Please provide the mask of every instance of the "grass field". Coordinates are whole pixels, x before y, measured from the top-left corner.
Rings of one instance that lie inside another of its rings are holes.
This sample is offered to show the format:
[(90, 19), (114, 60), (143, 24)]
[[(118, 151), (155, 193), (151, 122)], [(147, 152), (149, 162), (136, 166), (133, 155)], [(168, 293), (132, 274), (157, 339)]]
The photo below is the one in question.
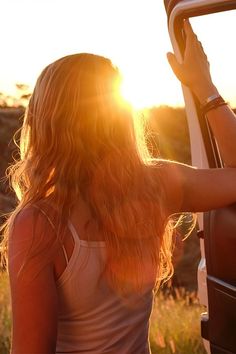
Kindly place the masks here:
[[(203, 310), (199, 304), (195, 293), (189, 293), (182, 289), (174, 289), (171, 294), (165, 294), (161, 292), (156, 296), (151, 319), (150, 341), (152, 350), (152, 354), (205, 354), (200, 335), (200, 327), (199, 320), (200, 314)], [(9, 354), (11, 326), (10, 314), (9, 293), (8, 282), (6, 276), (0, 275), (0, 354)]]
[(189, 293), (182, 289), (174, 289), (171, 294), (164, 295), (161, 291), (156, 297), (151, 319), (150, 342), (151, 342), (152, 354), (206, 354), (200, 335), (200, 316), (201, 312), (204, 312), (204, 308), (200, 306), (195, 292)]
[(10, 312), (9, 291), (8, 280), (7, 282), (7, 277), (3, 275), (0, 272), (0, 353), (3, 354), (9, 354), (10, 340), (11, 327)]

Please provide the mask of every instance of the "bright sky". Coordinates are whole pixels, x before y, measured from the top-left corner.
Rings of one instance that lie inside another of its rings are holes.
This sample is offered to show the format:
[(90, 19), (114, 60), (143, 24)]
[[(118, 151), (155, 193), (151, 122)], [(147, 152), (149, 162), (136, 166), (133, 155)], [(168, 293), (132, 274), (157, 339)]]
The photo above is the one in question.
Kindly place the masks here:
[[(162, 0), (5, 0), (1, 0), (1, 19), (0, 24), (1, 42), (0, 73), (0, 91), (14, 93), (15, 83), (24, 83), (33, 86), (39, 73), (47, 64), (64, 55), (79, 52), (89, 52), (103, 55), (112, 59), (120, 68), (124, 75), (127, 98), (139, 107), (158, 104), (183, 105), (183, 100), (179, 84), (172, 73), (166, 59), (166, 52), (172, 49), (167, 32), (166, 17)], [(219, 28), (218, 19), (214, 17), (210, 26), (208, 22), (200, 25), (195, 24), (201, 35), (206, 37), (210, 51), (209, 56), (215, 63), (214, 74), (221, 87), (230, 87), (227, 94), (230, 100), (236, 99), (235, 88), (235, 79), (227, 71), (228, 67), (235, 66), (236, 59), (235, 54), (229, 66), (227, 65), (222, 68), (222, 57), (227, 53), (224, 47), (227, 41), (224, 37), (220, 39), (217, 47), (214, 38), (218, 38), (216, 31), (221, 30), (228, 31), (232, 34), (231, 43), (235, 48), (234, 40), (235, 26), (233, 32), (229, 21), (224, 21)], [(212, 54), (216, 51), (217, 55)]]

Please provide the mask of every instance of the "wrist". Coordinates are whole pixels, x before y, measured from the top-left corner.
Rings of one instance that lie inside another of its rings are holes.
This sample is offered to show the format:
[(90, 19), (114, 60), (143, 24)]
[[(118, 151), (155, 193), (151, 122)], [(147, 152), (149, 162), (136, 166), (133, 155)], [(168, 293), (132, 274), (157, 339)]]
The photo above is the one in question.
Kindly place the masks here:
[(218, 94), (215, 94), (211, 96), (207, 98), (207, 99), (200, 107), (203, 115), (205, 116), (209, 111), (214, 110), (221, 106), (229, 104), (223, 99), (223, 97)]
[(216, 95), (219, 95), (219, 91), (217, 89), (214, 84), (210, 83), (212, 84), (205, 84), (204, 86), (200, 86), (192, 89), (192, 90), (197, 98), (201, 105), (205, 103), (209, 97)]

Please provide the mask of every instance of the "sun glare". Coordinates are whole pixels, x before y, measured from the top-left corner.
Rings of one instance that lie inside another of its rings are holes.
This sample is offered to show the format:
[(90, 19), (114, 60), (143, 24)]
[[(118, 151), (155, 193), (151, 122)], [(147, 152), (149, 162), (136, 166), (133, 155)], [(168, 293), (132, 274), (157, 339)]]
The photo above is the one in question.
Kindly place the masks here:
[(124, 99), (128, 101), (132, 106), (135, 109), (140, 109), (145, 107), (146, 103), (145, 103), (143, 98), (140, 93), (138, 88), (132, 83), (126, 80), (127, 81), (124, 80), (121, 87), (121, 93)]
[(132, 81), (132, 77), (126, 77), (125, 79), (124, 77), (121, 87), (121, 93), (125, 100), (129, 101), (132, 106), (135, 110), (139, 110), (148, 107), (155, 105), (157, 102), (157, 98), (155, 97), (154, 90), (155, 89), (150, 86), (150, 83), (145, 83), (141, 81), (138, 83), (133, 79)]
[[(168, 80), (162, 82), (162, 88), (159, 87), (158, 80), (154, 78), (158, 74), (152, 76), (150, 72), (149, 76), (147, 70), (145, 72), (145, 76), (140, 74), (137, 78), (137, 74), (130, 74), (130, 72), (123, 73), (123, 79), (121, 87), (121, 93), (124, 99), (128, 101), (132, 106), (134, 110), (141, 110), (143, 109), (161, 105), (167, 102), (174, 106), (183, 105), (182, 93), (181, 92), (180, 87), (170, 86)], [(168, 96), (166, 92), (167, 90), (165, 85), (166, 82), (169, 85), (168, 90)], [(152, 74), (155, 71), (151, 68)]]

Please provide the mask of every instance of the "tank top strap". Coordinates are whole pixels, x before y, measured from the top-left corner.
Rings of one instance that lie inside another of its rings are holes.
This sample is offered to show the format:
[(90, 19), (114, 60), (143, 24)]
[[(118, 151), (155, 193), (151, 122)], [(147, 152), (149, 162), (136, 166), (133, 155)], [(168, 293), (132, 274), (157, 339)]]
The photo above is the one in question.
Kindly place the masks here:
[(56, 228), (54, 224), (50, 218), (44, 210), (38, 206), (34, 204), (32, 206), (36, 209), (38, 209), (46, 218), (53, 229), (55, 232)]
[(69, 262), (69, 261), (66, 251), (65, 247), (62, 243), (62, 248), (66, 262), (67, 266)]
[[(54, 231), (56, 232), (56, 228), (50, 217), (48, 215), (43, 209), (38, 206), (34, 204), (35, 205), (32, 205), (34, 208), (39, 210), (45, 217), (51, 226)], [(64, 255), (66, 262), (67, 266), (69, 262), (69, 261), (67, 253), (64, 245), (60, 239), (59, 240), (59, 241), (61, 245)], [(71, 231), (75, 244), (76, 242), (76, 238), (79, 238), (74, 236), (73, 225), (71, 230), (70, 225), (68, 225), (70, 231)]]
[(75, 243), (75, 244), (79, 244), (79, 246), (90, 247), (94, 248), (93, 247), (97, 248), (98, 247), (102, 247), (100, 248), (106, 247), (106, 245), (105, 241), (85, 240), (80, 238), (79, 235), (76, 230), (72, 222), (69, 219), (68, 224), (68, 226), (73, 236)]
[(81, 242), (80, 238), (73, 224), (69, 219), (68, 222), (68, 227), (73, 237), (75, 244), (80, 244)]

